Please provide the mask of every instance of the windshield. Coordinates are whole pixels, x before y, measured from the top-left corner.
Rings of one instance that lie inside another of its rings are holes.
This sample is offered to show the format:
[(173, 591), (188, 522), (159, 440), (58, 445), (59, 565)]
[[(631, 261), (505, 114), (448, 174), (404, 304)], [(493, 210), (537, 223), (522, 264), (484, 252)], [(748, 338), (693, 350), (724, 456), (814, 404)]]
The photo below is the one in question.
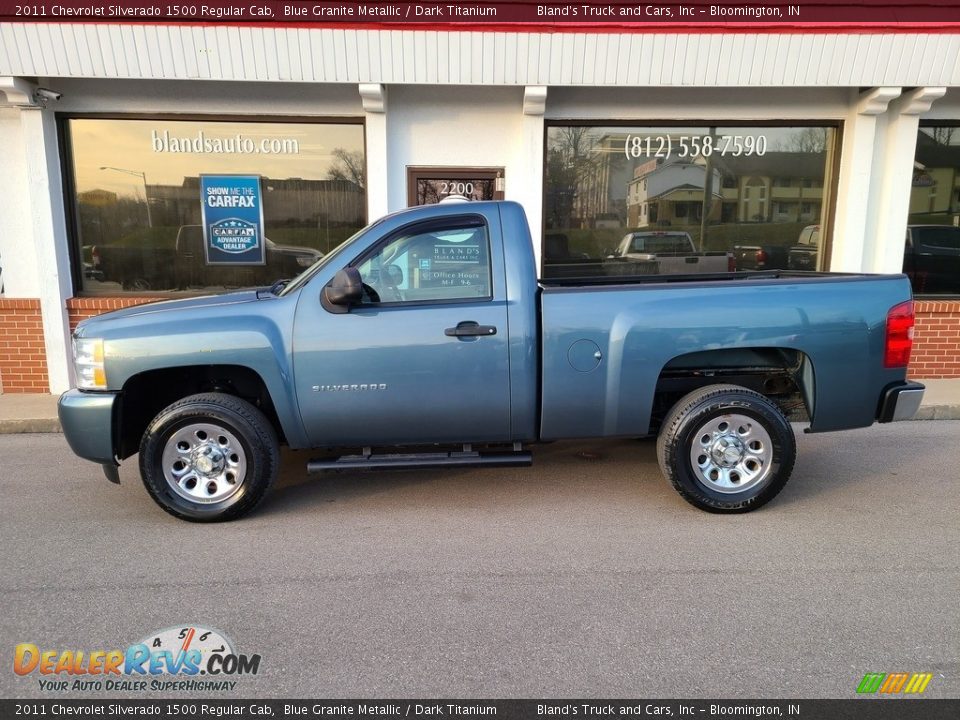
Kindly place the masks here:
[(297, 276), (282, 289), (277, 296), (285, 296), (295, 291), (304, 285), (332, 259), (338, 256), (343, 249), (361, 235), (381, 222), (377, 221), (363, 228), (345, 240), (324, 256)]

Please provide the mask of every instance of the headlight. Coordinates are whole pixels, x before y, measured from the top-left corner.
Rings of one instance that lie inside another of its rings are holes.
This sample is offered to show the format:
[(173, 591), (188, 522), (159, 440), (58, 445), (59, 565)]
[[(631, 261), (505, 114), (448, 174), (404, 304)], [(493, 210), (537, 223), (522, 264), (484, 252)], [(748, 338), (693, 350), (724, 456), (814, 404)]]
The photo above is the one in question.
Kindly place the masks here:
[(316, 262), (316, 258), (309, 256), (297, 256), (296, 261), (299, 266), (304, 268), (312, 266)]
[(104, 344), (102, 339), (84, 338), (73, 338), (73, 355), (78, 387), (82, 389), (106, 389), (107, 385), (104, 367)]

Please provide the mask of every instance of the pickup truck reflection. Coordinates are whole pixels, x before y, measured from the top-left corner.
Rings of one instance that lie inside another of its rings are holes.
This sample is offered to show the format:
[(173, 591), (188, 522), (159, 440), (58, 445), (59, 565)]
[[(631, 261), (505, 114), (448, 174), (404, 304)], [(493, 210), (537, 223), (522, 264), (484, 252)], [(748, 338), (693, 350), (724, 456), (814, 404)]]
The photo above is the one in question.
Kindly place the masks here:
[(112, 245), (96, 245), (91, 249), (92, 269), (100, 275), (99, 281), (119, 283), (125, 290), (141, 291), (162, 290), (185, 290), (209, 288), (234, 288), (268, 286), (281, 279), (293, 278), (322, 257), (323, 253), (311, 248), (279, 245), (265, 237), (266, 265), (208, 265), (205, 258), (202, 225), (184, 225), (179, 228), (174, 247), (156, 247)]

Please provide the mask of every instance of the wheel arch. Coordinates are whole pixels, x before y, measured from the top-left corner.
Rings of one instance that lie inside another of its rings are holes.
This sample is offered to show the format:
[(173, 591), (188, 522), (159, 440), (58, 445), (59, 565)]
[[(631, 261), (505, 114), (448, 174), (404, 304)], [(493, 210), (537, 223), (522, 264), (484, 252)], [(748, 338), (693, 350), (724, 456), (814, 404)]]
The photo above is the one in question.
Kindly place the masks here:
[(217, 364), (213, 365), (186, 365), (149, 369), (131, 376), (124, 382), (120, 395), (117, 413), (117, 455), (121, 460), (138, 452), (141, 437), (152, 419), (164, 408), (182, 398), (205, 392), (220, 392), (244, 399), (260, 409), (270, 422), (282, 443), (287, 441), (288, 433), (281, 420), (266, 381), (256, 370), (242, 365)]
[(816, 407), (816, 379), (814, 363), (810, 356), (797, 348), (771, 346), (756, 346), (705, 350), (676, 355), (664, 364), (658, 375), (651, 416), (650, 433), (656, 434), (665, 416), (679, 399), (693, 390), (714, 384), (734, 384), (753, 390), (773, 400), (791, 421), (807, 422), (813, 419)]

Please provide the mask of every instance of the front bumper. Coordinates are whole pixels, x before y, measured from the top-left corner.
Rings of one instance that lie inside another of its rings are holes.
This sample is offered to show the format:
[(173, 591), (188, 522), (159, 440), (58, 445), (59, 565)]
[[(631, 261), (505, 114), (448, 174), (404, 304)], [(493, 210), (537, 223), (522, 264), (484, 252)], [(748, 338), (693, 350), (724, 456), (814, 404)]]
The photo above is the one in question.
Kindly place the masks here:
[(882, 395), (877, 420), (884, 423), (911, 419), (916, 413), (920, 406), (925, 390), (925, 386), (919, 383), (909, 381), (887, 388)]
[(61, 395), (58, 405), (58, 415), (66, 440), (75, 454), (82, 458), (113, 467), (117, 466), (116, 455), (115, 429), (119, 394), (106, 392), (88, 392), (72, 389)]

